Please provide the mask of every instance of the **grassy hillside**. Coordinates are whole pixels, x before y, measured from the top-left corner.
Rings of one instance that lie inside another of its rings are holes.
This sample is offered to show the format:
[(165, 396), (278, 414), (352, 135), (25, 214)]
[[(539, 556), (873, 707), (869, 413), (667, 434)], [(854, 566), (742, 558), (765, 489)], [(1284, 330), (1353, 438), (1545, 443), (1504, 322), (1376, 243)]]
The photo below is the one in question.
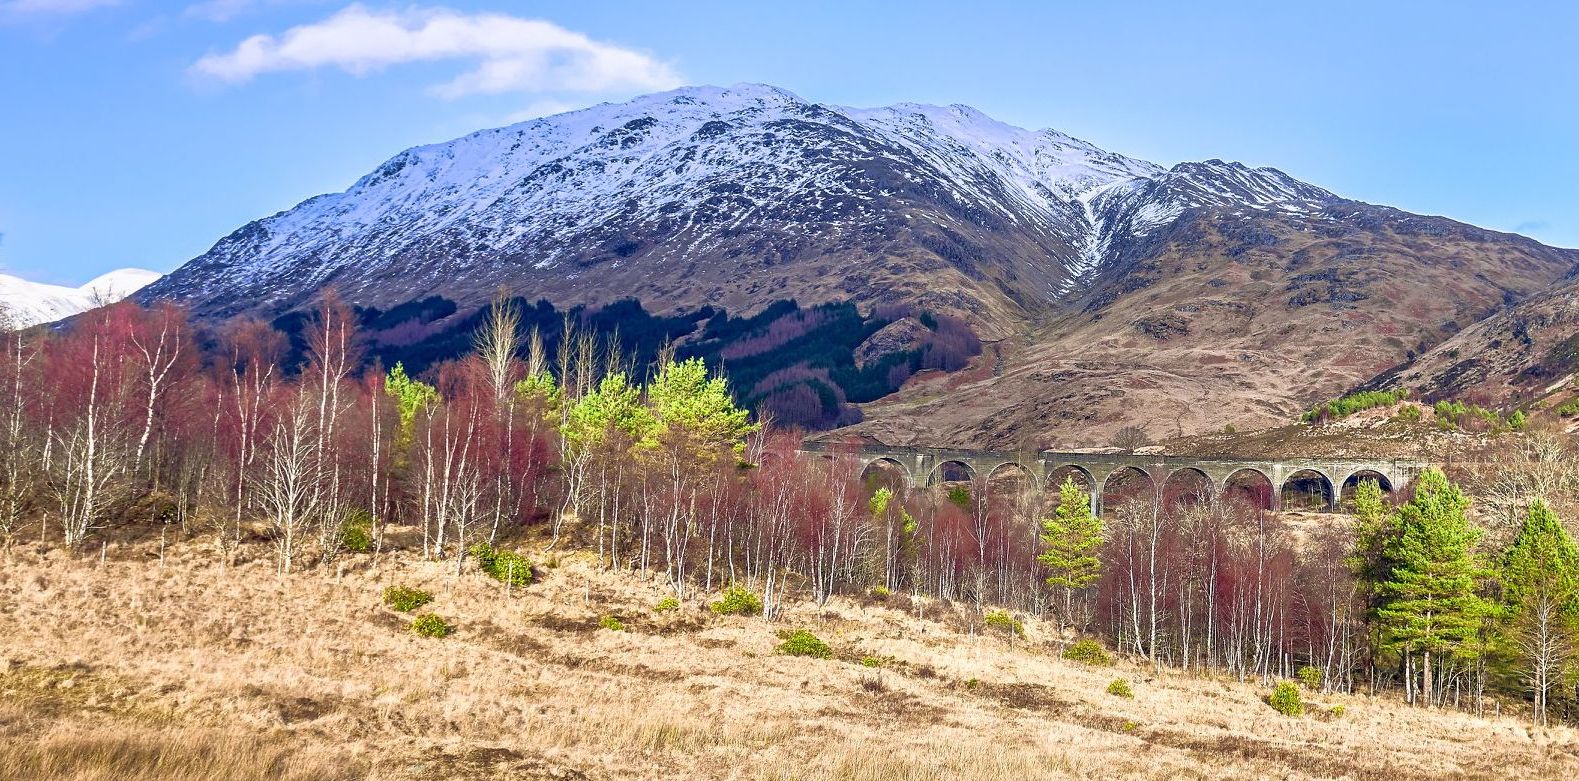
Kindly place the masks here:
[[(1049, 626), (1027, 619), (1023, 639), (986, 627), (975, 610), (898, 596), (795, 605), (778, 620), (712, 614), (703, 594), (663, 613), (653, 609), (670, 592), (659, 581), (595, 570), (577, 553), (538, 554), (537, 582), (509, 594), (469, 563), (462, 570), (402, 553), (346, 556), (331, 570), (279, 578), (262, 543), (248, 543), (237, 566), (223, 570), (206, 547), (181, 542), (164, 550), (153, 540), (110, 545), (102, 554), (74, 560), (55, 548), (17, 547), (0, 572), (0, 779), (579, 779), (718, 778), (741, 779), (1266, 778), (1441, 779), (1570, 778), (1579, 768), (1579, 736), (1567, 728), (1534, 731), (1517, 719), (1406, 708), (1393, 698), (1307, 694), (1306, 716), (1286, 718), (1264, 703), (1269, 686), (1153, 670), (1121, 659), (1115, 667), (1086, 666), (1059, 657), (1067, 640)], [(384, 607), (380, 594), (392, 584), (426, 589), (435, 598), (416, 613), (438, 613), (456, 628), (448, 638), (420, 638), (407, 628), (412, 617)], [(833, 659), (776, 654), (781, 633), (806, 628), (830, 644)], [(1132, 685), (1131, 700), (1106, 693), (1114, 678)], [(623, 632), (599, 626), (604, 616), (619, 619)]]

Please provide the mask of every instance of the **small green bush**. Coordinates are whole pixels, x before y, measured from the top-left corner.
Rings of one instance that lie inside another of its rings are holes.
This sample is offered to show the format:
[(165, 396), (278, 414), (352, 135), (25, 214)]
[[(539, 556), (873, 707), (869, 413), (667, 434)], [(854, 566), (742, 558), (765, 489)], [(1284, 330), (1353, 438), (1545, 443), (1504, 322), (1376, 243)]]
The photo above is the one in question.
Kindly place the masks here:
[(512, 587), (524, 587), (530, 585), (533, 578), (531, 562), (516, 552), (496, 548), (486, 543), (478, 543), (470, 548), (470, 553), (477, 560), (480, 570), (499, 581), (508, 581)]
[(1106, 687), (1106, 692), (1111, 695), (1124, 698), (1133, 698), (1133, 691), (1129, 683), (1125, 680), (1121, 678), (1115, 679)]
[(613, 631), (625, 631), (626, 627), (619, 619), (612, 615), (605, 615), (600, 618), (598, 623), (601, 628)]
[(354, 552), (368, 552), (372, 547), (372, 516), (365, 511), (358, 510), (349, 513), (341, 528), (340, 539), (342, 547), (346, 550)]
[(1579, 414), (1579, 398), (1575, 398), (1564, 403), (1556, 407), (1555, 411), (1558, 416), (1569, 417)]
[(791, 632), (777, 648), (778, 653), (790, 656), (801, 656), (827, 659), (832, 657), (832, 651), (828, 645), (807, 630), (802, 629)]
[(430, 592), (405, 586), (390, 586), (383, 591), (383, 600), (386, 605), (400, 612), (410, 612), (431, 602), (433, 598)]
[(963, 684), (969, 689), (973, 689), (977, 688), (981, 685), (981, 681), (978, 679), (973, 677), (966, 680)]
[(1112, 655), (1097, 641), (1089, 638), (1077, 641), (1069, 646), (1062, 654), (1063, 658), (1089, 665), (1098, 666), (1111, 666), (1114, 662)]
[(892, 591), (885, 586), (878, 585), (872, 589), (872, 595), (881, 598), (886, 598), (891, 596)]
[(429, 613), (418, 616), (411, 622), (410, 629), (419, 636), (430, 638), (442, 638), (448, 635), (453, 631), (453, 627), (438, 615)]
[(999, 609), (987, 612), (982, 620), (988, 628), (1001, 629), (1010, 635), (1021, 636), (1025, 634), (1023, 623), (1016, 619), (1006, 611)]
[(1343, 716), (1345, 712), (1345, 706), (1341, 704), (1329, 707), (1328, 715), (1333, 718), (1339, 718)]
[(1421, 420), (1422, 414), (1419, 407), (1411, 404), (1401, 408), (1395, 416), (1398, 420), (1409, 423), (1416, 423)]
[(948, 501), (963, 509), (969, 509), (972, 503), (972, 497), (969, 488), (962, 486), (955, 486), (948, 489), (947, 496)]
[(1268, 704), (1278, 712), (1286, 716), (1295, 717), (1302, 715), (1304, 708), (1298, 686), (1292, 681), (1283, 681), (1278, 683), (1267, 699)]
[(882, 660), (876, 657), (866, 656), (860, 660), (860, 664), (865, 667), (872, 668), (882, 667)]
[(745, 587), (737, 584), (732, 584), (724, 589), (719, 600), (711, 604), (710, 608), (715, 614), (724, 615), (759, 615), (762, 611), (762, 603), (760, 597)]
[(1378, 407), (1391, 406), (1409, 397), (1407, 389), (1397, 389), (1390, 391), (1365, 391), (1348, 395), (1317, 405), (1303, 415), (1301, 420), (1306, 423), (1334, 419), (1339, 419), (1361, 411)]
[(1321, 687), (1323, 679), (1323, 674), (1321, 670), (1312, 666), (1305, 666), (1297, 669), (1296, 676), (1303, 685), (1307, 691), (1316, 691)]
[(680, 606), (679, 600), (673, 596), (666, 596), (658, 601), (654, 608), (654, 612), (670, 612), (677, 611)]

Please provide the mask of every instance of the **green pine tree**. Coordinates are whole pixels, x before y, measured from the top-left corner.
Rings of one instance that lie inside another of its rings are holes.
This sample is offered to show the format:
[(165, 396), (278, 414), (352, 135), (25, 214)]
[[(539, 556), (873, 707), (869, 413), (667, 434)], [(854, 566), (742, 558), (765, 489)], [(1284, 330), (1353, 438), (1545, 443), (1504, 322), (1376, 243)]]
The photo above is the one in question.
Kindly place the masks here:
[(1573, 632), (1579, 613), (1579, 547), (1544, 501), (1537, 500), (1529, 507), (1525, 521), (1503, 557), (1500, 572), (1503, 589), (1503, 610), (1520, 662), (1520, 671), (1534, 698), (1534, 719), (1537, 724), (1545, 724), (1549, 695), (1573, 651)]
[(1379, 605), (1375, 613), (1380, 625), (1383, 648), (1411, 656), (1417, 653), (1421, 656), (1421, 695), (1429, 708), (1433, 694), (1433, 655), (1439, 664), (1443, 656), (1469, 657), (1475, 655), (1475, 640), (1487, 608), (1476, 592), (1477, 580), (1482, 574), (1470, 551), (1479, 534), (1464, 517), (1470, 500), (1437, 469), (1429, 469), (1420, 476), (1414, 498), (1399, 508), (1395, 516), (1396, 532), (1387, 539), (1382, 555), (1387, 566), (1386, 579), (1378, 584)]
[(759, 425), (751, 422), (749, 411), (738, 407), (729, 392), (726, 380), (721, 377), (710, 377), (703, 361), (697, 357), (682, 361), (671, 361), (662, 366), (657, 375), (647, 387), (649, 405), (665, 439), (698, 455), (710, 454), (726, 448), (738, 454), (743, 451), (746, 436), (758, 429)]
[(385, 393), (394, 400), (398, 417), (397, 428), (392, 442), (395, 470), (403, 470), (407, 467), (414, 434), (416, 417), (419, 412), (442, 401), (435, 387), (410, 378), (401, 363), (397, 362), (388, 373), (385, 382)]
[(1089, 496), (1067, 476), (1059, 491), (1059, 503), (1052, 517), (1043, 520), (1040, 538), (1043, 549), (1037, 560), (1050, 570), (1046, 581), (1049, 585), (1063, 589), (1065, 596), (1064, 619), (1068, 619), (1072, 613), (1074, 593), (1090, 586), (1101, 576), (1101, 562), (1096, 554), (1103, 540), (1103, 522), (1091, 512)]

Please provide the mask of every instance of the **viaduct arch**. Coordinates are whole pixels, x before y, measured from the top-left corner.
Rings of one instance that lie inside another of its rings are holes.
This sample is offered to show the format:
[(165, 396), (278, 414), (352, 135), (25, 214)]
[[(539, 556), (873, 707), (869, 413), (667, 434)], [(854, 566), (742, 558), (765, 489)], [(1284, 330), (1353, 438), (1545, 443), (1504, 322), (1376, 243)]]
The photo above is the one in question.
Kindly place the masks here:
[(818, 442), (804, 442), (800, 453), (831, 458), (840, 454), (860, 459), (863, 470), (885, 461), (896, 467), (909, 487), (925, 488), (955, 479), (985, 477), (1006, 468), (1018, 467), (1038, 488), (1057, 491), (1056, 478), (1076, 473), (1085, 479), (1092, 499), (1092, 511), (1100, 514), (1103, 489), (1114, 474), (1132, 470), (1144, 474), (1159, 493), (1170, 479), (1196, 473), (1205, 477), (1219, 491), (1264, 479), (1270, 488), (1249, 489), (1269, 509), (1280, 509), (1285, 491), (1291, 487), (1322, 485), (1320, 509), (1333, 512), (1359, 479), (1376, 479), (1388, 492), (1403, 487), (1428, 466), (1430, 462), (1396, 459), (1300, 458), (1293, 459), (1211, 458), (1113, 453), (1021, 452), (873, 445), (852, 446)]

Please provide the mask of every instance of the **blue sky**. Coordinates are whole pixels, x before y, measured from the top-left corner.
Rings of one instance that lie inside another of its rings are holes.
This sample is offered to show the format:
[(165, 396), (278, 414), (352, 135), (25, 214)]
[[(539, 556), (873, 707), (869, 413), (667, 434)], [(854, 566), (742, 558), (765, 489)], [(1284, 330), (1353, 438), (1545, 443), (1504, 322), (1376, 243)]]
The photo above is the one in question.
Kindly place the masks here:
[(752, 3), (552, 2), (353, 3), (310, 0), (0, 0), (0, 269), (30, 278), (74, 285), (117, 266), (171, 270), (245, 222), (348, 184), (403, 148), (540, 114), (690, 83), (768, 82), (815, 100), (854, 106), (899, 102), (966, 103), (1015, 125), (1056, 128), (1116, 151), (1164, 164), (1215, 157), (1277, 167), (1343, 195), (1526, 234), (1558, 246), (1579, 246), (1579, 62), (1574, 50), (1579, 13), (1566, 4), (1245, 3), (837, 2)]

